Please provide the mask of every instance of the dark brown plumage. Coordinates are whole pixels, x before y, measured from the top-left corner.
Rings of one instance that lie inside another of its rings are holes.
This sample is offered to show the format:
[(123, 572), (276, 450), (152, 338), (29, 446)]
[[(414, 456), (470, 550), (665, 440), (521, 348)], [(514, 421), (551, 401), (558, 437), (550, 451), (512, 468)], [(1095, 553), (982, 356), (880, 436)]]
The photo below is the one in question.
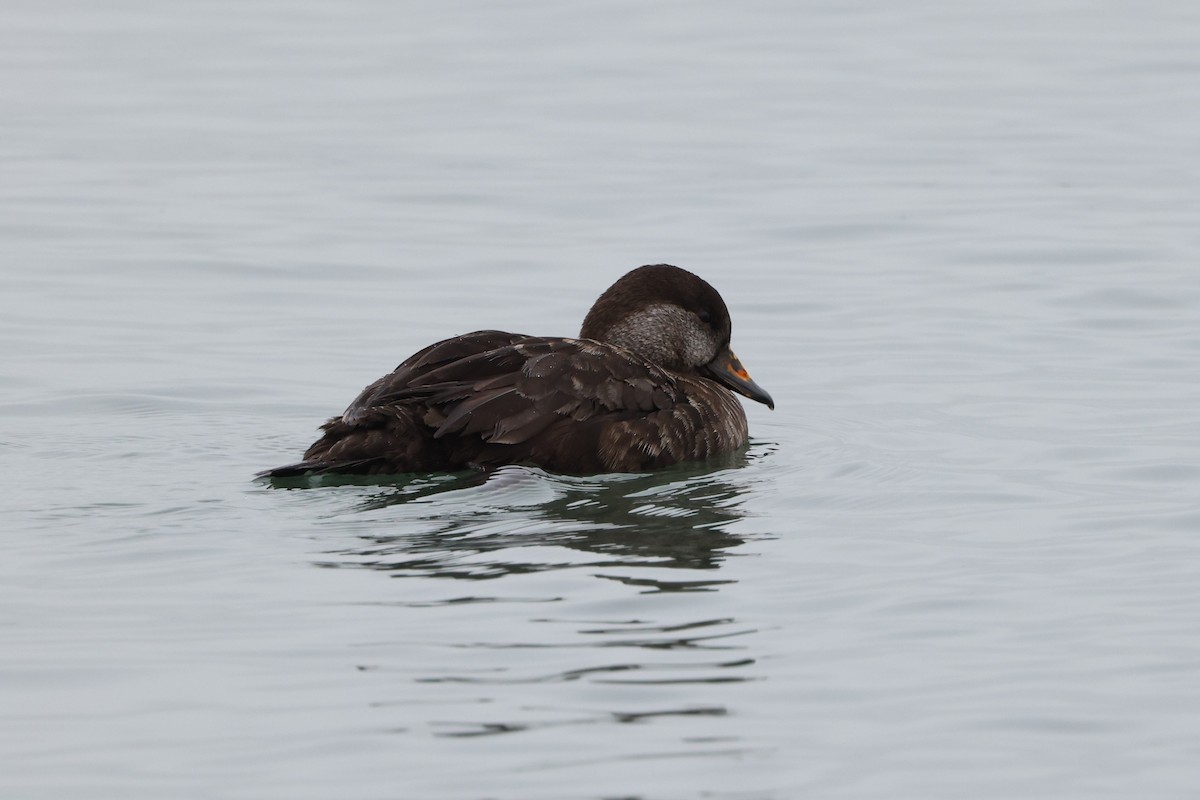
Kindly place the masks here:
[(670, 265), (651, 265), (632, 270), (607, 290), (588, 311), (579, 339), (539, 337), (485, 330), (444, 340), (423, 349), (365, 389), (342, 414), (323, 425), (324, 435), (308, 449), (302, 462), (261, 473), (279, 478), (325, 473), (382, 474), (485, 468), (514, 463), (530, 464), (565, 473), (633, 472), (719, 455), (743, 447), (747, 437), (746, 416), (730, 388), (774, 408), (770, 396), (753, 382), (729, 349), (731, 324), (726, 306), (717, 291), (694, 274)]

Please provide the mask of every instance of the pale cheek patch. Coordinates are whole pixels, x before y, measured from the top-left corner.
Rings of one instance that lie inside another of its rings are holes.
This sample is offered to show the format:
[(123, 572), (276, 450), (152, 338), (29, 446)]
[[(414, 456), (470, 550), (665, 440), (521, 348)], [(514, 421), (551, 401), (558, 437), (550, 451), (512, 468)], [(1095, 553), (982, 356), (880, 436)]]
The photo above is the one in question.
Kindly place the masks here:
[(657, 364), (671, 368), (690, 368), (708, 363), (717, 353), (717, 344), (713, 332), (700, 324), (693, 314), (676, 305), (659, 304), (649, 306), (615, 324), (606, 334), (607, 340), (628, 349)]

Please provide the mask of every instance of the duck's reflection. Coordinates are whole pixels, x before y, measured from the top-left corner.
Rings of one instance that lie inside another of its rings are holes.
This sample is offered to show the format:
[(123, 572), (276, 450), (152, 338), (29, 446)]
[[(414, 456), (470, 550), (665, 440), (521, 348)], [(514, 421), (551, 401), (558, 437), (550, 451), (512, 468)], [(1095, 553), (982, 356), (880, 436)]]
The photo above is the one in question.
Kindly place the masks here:
[(741, 466), (755, 457), (753, 452), (733, 454), (719, 464), (679, 467), (650, 474), (576, 478), (550, 475), (535, 469), (508, 467), (487, 475), (417, 477), (408, 482), (385, 487), (361, 503), (353, 525), (361, 544), (335, 554), (324, 566), (360, 566), (396, 574), (478, 580), (554, 569), (640, 566), (644, 575), (618, 575), (607, 569), (600, 576), (645, 588), (649, 591), (702, 591), (724, 582), (688, 576), (686, 580), (665, 579), (659, 569), (714, 570), (729, 556), (728, 551), (745, 540), (728, 529), (745, 514), (740, 505), (748, 488)]
[[(741, 570), (718, 571), (754, 533), (746, 507), (758, 470), (741, 468), (762, 455), (762, 448), (702, 466), (679, 467), (650, 474), (570, 478), (512, 466), (488, 475), (423, 476), (396, 485), (349, 489), (356, 507), (333, 520), (347, 545), (325, 556), (326, 567), (366, 567), (406, 579), (388, 604), (401, 609), (391, 629), (397, 656), (358, 667), (376, 672), (389, 700), (401, 706), (406, 731), (427, 707), (429, 728), (435, 737), (452, 739), (508, 735), (554, 727), (634, 723), (676, 730), (682, 717), (689, 737), (748, 753), (726, 724), (730, 697), (722, 687), (764, 679), (754, 649), (759, 628), (711, 595), (705, 603), (665, 593), (716, 591)], [(583, 683), (592, 689), (556, 691), (547, 686)], [(369, 653), (389, 653), (388, 644), (371, 643)], [(630, 591), (656, 595), (630, 602)], [(446, 592), (431, 583), (453, 578)], [(509, 577), (484, 587), (481, 580)], [(465, 606), (490, 605), (484, 613)]]

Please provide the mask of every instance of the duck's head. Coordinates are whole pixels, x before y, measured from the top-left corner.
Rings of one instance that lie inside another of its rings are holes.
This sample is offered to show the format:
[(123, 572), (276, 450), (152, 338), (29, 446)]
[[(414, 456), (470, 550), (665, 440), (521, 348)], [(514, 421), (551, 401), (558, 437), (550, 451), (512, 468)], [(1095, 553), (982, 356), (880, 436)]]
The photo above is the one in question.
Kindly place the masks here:
[(598, 298), (586, 316), (581, 331), (581, 337), (611, 343), (625, 348), (662, 367), (683, 372), (694, 372), (714, 380), (743, 395), (774, 408), (773, 401), (769, 394), (752, 380), (730, 348), (731, 323), (727, 307), (718, 292), (700, 277), (678, 267), (661, 264), (639, 267), (624, 275)]

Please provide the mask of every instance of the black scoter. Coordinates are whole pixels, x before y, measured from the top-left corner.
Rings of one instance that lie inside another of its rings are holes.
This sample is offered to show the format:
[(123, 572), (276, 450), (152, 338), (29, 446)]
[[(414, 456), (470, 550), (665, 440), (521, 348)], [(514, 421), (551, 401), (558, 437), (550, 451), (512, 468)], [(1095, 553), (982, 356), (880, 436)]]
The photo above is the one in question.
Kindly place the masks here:
[(490, 468), (507, 464), (529, 464), (568, 474), (641, 471), (715, 456), (742, 448), (748, 438), (745, 413), (730, 389), (774, 409), (772, 397), (752, 380), (730, 348), (731, 323), (727, 307), (717, 290), (696, 275), (675, 266), (661, 264), (633, 269), (602, 294), (585, 317), (579, 338), (538, 337), (490, 330), (464, 334), (428, 346), (364, 389), (345, 411), (322, 426), (324, 434), (304, 453), (304, 461), (266, 471), (263, 476), (281, 478), (330, 473), (375, 475)]

